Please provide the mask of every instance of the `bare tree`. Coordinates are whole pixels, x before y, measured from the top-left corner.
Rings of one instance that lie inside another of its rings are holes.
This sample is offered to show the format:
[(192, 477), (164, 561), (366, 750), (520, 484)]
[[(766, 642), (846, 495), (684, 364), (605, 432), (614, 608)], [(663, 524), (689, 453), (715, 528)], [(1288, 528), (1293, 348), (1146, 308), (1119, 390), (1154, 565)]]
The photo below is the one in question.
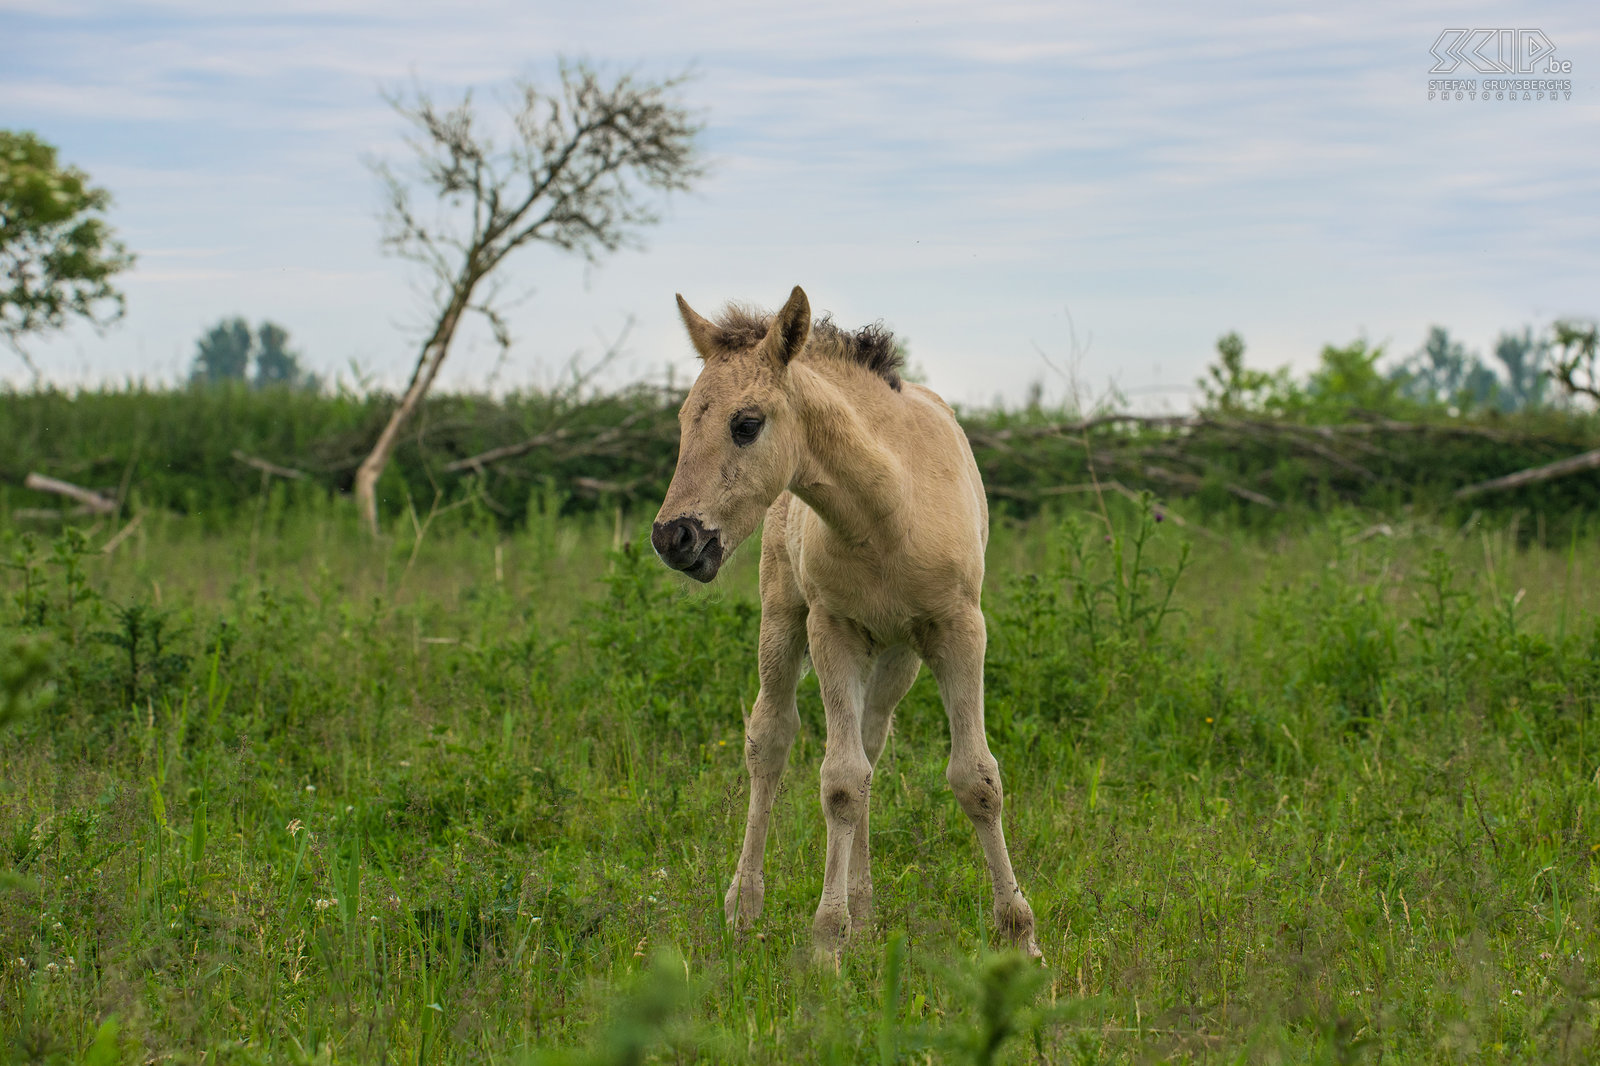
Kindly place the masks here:
[[(356, 471), (355, 492), (361, 515), (375, 534), (378, 528), (376, 488), (404, 426), (434, 382), (462, 319), (474, 312), (484, 318), (501, 347), (511, 344), (507, 324), (495, 301), (500, 289), (491, 276), (515, 249), (539, 242), (597, 261), (601, 254), (635, 242), (638, 229), (657, 220), (644, 194), (686, 189), (702, 172), (695, 142), (700, 126), (676, 98), (682, 77), (644, 83), (627, 74), (608, 81), (584, 63), (561, 63), (559, 90), (549, 94), (526, 82), (517, 82), (510, 112), (512, 137), (501, 149), (475, 127), (477, 116), (470, 93), (455, 107), (441, 110), (422, 90), (389, 101), (412, 126), (413, 169), (403, 174), (381, 163), (376, 168), (387, 189), (384, 245), (393, 253), (422, 265), (428, 280), (430, 325), (408, 387), (369, 455)], [(436, 208), (426, 217), (414, 206), (413, 187), (431, 196)]]
[(1600, 327), (1596, 323), (1571, 320), (1559, 320), (1553, 325), (1554, 343), (1557, 351), (1551, 376), (1565, 389), (1569, 397), (1583, 395), (1600, 404), (1600, 369), (1597, 365), (1597, 343), (1600, 339)]

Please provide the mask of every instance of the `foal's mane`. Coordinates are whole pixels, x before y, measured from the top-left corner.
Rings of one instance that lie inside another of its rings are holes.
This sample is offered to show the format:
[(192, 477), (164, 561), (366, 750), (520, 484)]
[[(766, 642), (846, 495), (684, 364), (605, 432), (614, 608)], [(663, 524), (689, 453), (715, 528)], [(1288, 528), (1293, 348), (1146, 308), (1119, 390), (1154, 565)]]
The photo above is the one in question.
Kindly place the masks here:
[[(903, 356), (896, 344), (892, 332), (879, 321), (852, 331), (843, 329), (832, 321), (831, 315), (824, 315), (813, 323), (802, 357), (835, 359), (860, 365), (881, 378), (893, 389), (900, 391)], [(752, 347), (764, 339), (775, 315), (736, 304), (729, 304), (716, 321), (724, 348), (729, 354)]]

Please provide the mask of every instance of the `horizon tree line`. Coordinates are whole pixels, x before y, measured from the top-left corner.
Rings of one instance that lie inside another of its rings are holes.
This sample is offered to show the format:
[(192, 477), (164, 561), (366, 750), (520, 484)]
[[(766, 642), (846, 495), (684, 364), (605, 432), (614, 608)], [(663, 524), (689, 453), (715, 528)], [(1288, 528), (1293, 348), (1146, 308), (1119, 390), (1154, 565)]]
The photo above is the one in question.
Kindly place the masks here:
[(241, 315), (221, 320), (198, 340), (189, 380), (192, 385), (211, 385), (247, 381), (255, 388), (281, 387), (318, 391), (322, 383), (319, 377), (302, 366), (300, 353), (290, 349), (288, 329), (270, 321), (263, 321), (254, 331)]

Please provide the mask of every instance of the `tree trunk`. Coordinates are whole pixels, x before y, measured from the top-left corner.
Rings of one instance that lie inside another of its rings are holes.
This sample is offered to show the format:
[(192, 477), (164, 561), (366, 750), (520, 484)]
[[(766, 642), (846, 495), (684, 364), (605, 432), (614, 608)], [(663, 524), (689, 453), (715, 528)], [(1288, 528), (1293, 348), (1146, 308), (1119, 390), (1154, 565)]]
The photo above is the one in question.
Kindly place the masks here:
[(425, 396), (446, 356), (453, 334), (470, 297), (470, 282), (459, 286), (433, 334), (425, 345), (409, 386), (371, 451), (355, 473), (354, 491), (360, 516), (374, 537), (379, 533), (376, 486), (390, 459), (402, 428)]

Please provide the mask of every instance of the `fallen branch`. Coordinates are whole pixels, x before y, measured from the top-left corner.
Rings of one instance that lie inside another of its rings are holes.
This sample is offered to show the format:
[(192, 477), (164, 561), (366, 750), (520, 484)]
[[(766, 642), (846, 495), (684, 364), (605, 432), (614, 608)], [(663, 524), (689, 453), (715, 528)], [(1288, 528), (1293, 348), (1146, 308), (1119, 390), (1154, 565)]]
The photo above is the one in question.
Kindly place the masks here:
[(1028, 439), (1055, 436), (1072, 437), (1107, 426), (1127, 424), (1145, 427), (1188, 428), (1207, 423), (1207, 419), (1188, 416), (1144, 416), (1128, 414), (1102, 415), (1079, 421), (1007, 428), (1003, 429), (971, 431), (968, 435), (973, 444), (995, 446), (1012, 439)]
[(13, 520), (22, 521), (26, 520), (37, 521), (57, 521), (69, 517), (85, 517), (94, 513), (85, 507), (77, 507), (72, 509), (48, 508), (16, 508), (10, 512), (10, 516)]
[(1242, 499), (1273, 509), (1278, 509), (1280, 505), (1270, 497), (1232, 482), (1224, 484), (1226, 491)]
[(1538, 483), (1600, 467), (1600, 448), (1541, 466), (1522, 470), (1493, 479), (1469, 485), (1457, 490), (1454, 495), (1456, 499), (1467, 499), (1480, 494), (1516, 488), (1525, 485)]
[(24, 487), (31, 490), (64, 496), (78, 502), (92, 514), (110, 514), (115, 512), (118, 506), (116, 502), (94, 491), (36, 473), (29, 473), (24, 480)]
[(597, 495), (615, 495), (624, 496), (630, 493), (637, 484), (637, 480), (624, 483), (583, 476), (579, 476), (572, 479), (573, 486), (580, 490)]
[(1517, 441), (1535, 439), (1531, 435), (1478, 426), (1421, 422), (1404, 422), (1384, 419), (1323, 425), (1306, 425), (1273, 419), (1221, 419), (1205, 415), (1179, 416), (1144, 416), (1128, 414), (1115, 414), (1068, 422), (1021, 426), (995, 430), (973, 429), (968, 435), (974, 445), (998, 447), (1005, 441), (1057, 436), (1070, 437), (1113, 426), (1128, 425), (1153, 429), (1193, 430), (1200, 429), (1232, 430), (1252, 434), (1313, 434), (1326, 439), (1356, 438), (1381, 434), (1471, 437), (1500, 441)]
[(468, 470), (479, 472), (487, 465), (517, 457), (537, 449), (562, 441), (571, 435), (571, 430), (564, 428), (558, 428), (538, 435), (516, 444), (498, 447), (464, 459), (454, 461), (445, 465), (444, 471), (454, 473)]
[(246, 454), (236, 448), (231, 454), (236, 461), (252, 467), (261, 471), (265, 474), (294, 480), (303, 479), (309, 476), (305, 472), (295, 469), (278, 465), (266, 460)]
[[(574, 438), (574, 430), (570, 427), (560, 427), (537, 435), (519, 443), (495, 448), (445, 465), (444, 470), (451, 473), (470, 471), (480, 473), (489, 465), (521, 456), (537, 449), (554, 445)], [(636, 438), (630, 438), (628, 431), (641, 420), (664, 413), (657, 410), (642, 410), (630, 414), (614, 425), (597, 429), (593, 436), (574, 444), (560, 455), (561, 460), (599, 454), (620, 442), (633, 443)]]

